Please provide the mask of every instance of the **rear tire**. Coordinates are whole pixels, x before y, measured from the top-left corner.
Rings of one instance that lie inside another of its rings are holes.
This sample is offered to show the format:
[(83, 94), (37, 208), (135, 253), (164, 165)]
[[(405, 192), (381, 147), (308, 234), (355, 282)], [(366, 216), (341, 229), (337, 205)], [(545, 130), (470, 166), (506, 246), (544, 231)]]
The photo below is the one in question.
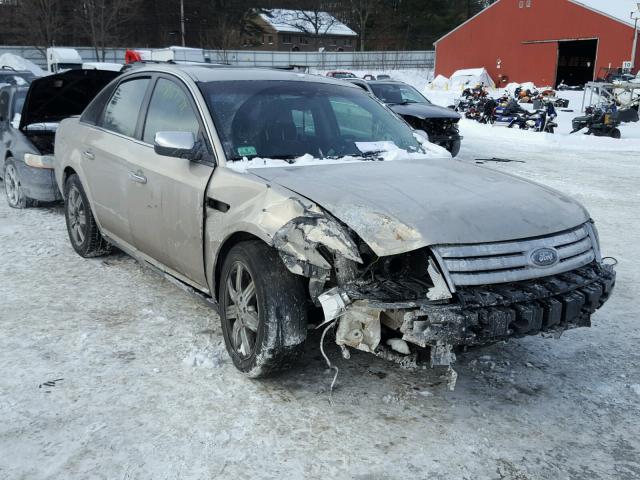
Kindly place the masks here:
[(65, 203), (64, 204), (66, 225), (71, 245), (78, 254), (85, 258), (90, 258), (105, 255), (111, 252), (112, 247), (103, 237), (93, 216), (88, 199), (85, 193), (78, 175), (73, 174), (66, 180), (64, 188)]
[(302, 279), (288, 271), (275, 250), (259, 240), (239, 243), (230, 250), (224, 262), (220, 279), (220, 304), (222, 327), (226, 348), (236, 368), (252, 378), (264, 377), (291, 368), (303, 355), (307, 326), (306, 296)]
[(26, 196), (22, 187), (19, 175), (13, 158), (9, 157), (5, 162), (3, 178), (5, 194), (9, 206), (18, 209), (22, 209), (32, 207), (37, 205), (37, 201)]

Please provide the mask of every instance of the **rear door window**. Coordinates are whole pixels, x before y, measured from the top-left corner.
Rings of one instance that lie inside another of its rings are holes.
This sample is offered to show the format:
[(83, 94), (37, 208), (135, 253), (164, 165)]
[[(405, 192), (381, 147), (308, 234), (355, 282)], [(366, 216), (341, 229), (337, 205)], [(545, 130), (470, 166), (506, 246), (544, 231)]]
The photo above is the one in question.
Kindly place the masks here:
[(149, 84), (150, 78), (137, 78), (122, 82), (117, 88), (106, 106), (101, 127), (129, 137), (134, 137), (141, 107)]
[(97, 125), (101, 118), (102, 113), (104, 110), (105, 106), (110, 99), (113, 92), (116, 86), (115, 84), (106, 87), (94, 98), (82, 114), (80, 121), (86, 123), (93, 125)]
[(153, 144), (156, 132), (192, 132), (197, 139), (200, 128), (198, 116), (194, 110), (190, 97), (181, 87), (171, 80), (159, 78), (155, 87), (150, 101), (142, 140), (146, 143)]

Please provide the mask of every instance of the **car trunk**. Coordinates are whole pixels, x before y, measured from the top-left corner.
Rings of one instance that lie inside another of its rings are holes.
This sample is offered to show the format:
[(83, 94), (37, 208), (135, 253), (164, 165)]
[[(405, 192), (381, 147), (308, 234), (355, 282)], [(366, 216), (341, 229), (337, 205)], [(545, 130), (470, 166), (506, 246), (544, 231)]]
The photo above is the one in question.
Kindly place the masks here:
[(23, 133), (42, 154), (53, 154), (55, 134), (59, 122), (66, 118), (80, 114), (99, 92), (112, 80), (118, 76), (119, 72), (100, 70), (70, 70), (65, 72), (40, 78), (33, 81), (28, 91), (21, 114), (19, 128)]

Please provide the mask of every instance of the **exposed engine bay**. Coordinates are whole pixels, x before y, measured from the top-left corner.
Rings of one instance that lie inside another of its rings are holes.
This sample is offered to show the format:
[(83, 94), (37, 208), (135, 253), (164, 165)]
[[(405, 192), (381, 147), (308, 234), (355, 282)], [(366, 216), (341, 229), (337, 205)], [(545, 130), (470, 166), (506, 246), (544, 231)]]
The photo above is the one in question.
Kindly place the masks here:
[(23, 133), (38, 151), (43, 155), (50, 155), (54, 153), (55, 131), (56, 133), (57, 124), (46, 124), (47, 126), (41, 129), (41, 125), (36, 124), (36, 129), (32, 124), (24, 129), (23, 128)]
[[(533, 279), (525, 267), (492, 271), (476, 271), (480, 275), (503, 275), (504, 279), (522, 277), (523, 281), (503, 281), (480, 285), (454, 285), (450, 279), (457, 278), (462, 284), (473, 272), (473, 261), (503, 261), (501, 255), (486, 255), (471, 259), (441, 258), (440, 254), (448, 249), (432, 249), (427, 247), (402, 254), (380, 257), (352, 231), (335, 219), (307, 211), (308, 217), (295, 219), (280, 230), (274, 240), (284, 262), (292, 272), (309, 277), (309, 291), (312, 301), (324, 311), (324, 326), (334, 326), (336, 341), (347, 359), (351, 348), (371, 353), (406, 366), (415, 366), (419, 358), (427, 357), (431, 367), (449, 367), (455, 362), (455, 348), (490, 344), (506, 339), (541, 333), (559, 335), (567, 329), (590, 325), (590, 316), (609, 298), (615, 283), (614, 265), (600, 262), (591, 227), (586, 226), (551, 237), (539, 244), (560, 243), (559, 254), (566, 262), (580, 261), (578, 268), (547, 276), (538, 271)], [(462, 262), (471, 271), (466, 273), (449, 272), (455, 262)], [(509, 242), (491, 248), (513, 248)], [(524, 248), (530, 249), (531, 241), (521, 243)]]

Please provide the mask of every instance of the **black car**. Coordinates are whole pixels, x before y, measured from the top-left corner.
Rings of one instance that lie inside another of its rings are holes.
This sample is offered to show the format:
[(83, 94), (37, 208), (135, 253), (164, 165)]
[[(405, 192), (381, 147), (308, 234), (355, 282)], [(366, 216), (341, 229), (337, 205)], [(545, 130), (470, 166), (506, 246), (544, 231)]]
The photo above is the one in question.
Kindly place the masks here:
[(11, 84), (0, 87), (0, 177), (3, 181), (6, 197), (9, 205), (14, 208), (24, 208), (35, 205), (39, 201), (47, 202), (60, 200), (61, 196), (55, 181), (53, 170), (54, 138), (58, 124), (62, 119), (75, 115), (79, 115), (98, 92), (119, 73), (100, 70), (71, 70), (60, 74), (34, 79), (30, 87)]
[(370, 92), (390, 107), (393, 111), (401, 116), (416, 130), (422, 130), (428, 134), (430, 142), (444, 147), (455, 157), (459, 152), (462, 138), (459, 133), (458, 124), (461, 117), (458, 113), (450, 109), (434, 105), (416, 89), (410, 85), (399, 81), (387, 80), (366, 81), (358, 79), (348, 79), (353, 83)]

